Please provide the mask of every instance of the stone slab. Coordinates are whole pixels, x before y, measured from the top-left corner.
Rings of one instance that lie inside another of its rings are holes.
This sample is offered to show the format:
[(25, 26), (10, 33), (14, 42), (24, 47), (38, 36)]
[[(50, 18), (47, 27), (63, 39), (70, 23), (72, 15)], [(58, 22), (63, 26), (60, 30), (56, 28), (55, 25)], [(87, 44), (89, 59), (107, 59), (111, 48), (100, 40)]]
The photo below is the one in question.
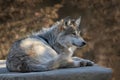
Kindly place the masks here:
[(8, 71), (5, 66), (5, 61), (3, 60), (4, 61), (0, 61), (0, 80), (110, 80), (112, 76), (112, 70), (109, 68), (105, 68), (97, 65), (89, 67), (71, 68), (63, 69), (59, 69), (50, 71), (40, 72), (32, 72), (26, 73), (10, 72)]

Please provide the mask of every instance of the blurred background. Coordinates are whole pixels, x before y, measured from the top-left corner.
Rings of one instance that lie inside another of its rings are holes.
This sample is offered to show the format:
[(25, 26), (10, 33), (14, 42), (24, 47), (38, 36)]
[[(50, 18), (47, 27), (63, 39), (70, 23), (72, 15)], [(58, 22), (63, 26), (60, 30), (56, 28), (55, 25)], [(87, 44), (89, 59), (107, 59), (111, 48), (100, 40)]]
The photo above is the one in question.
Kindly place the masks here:
[(8, 53), (9, 49), (13, 42), (32, 33), (33, 32), (39, 31), (42, 27), (48, 27), (54, 23), (55, 21), (59, 20), (68, 16), (70, 16), (74, 18), (81, 16), (82, 16), (81, 28), (82, 34), (82, 35), (87, 42), (87, 44), (84, 48), (77, 50), (76, 49), (75, 55), (88, 59), (92, 60), (98, 64), (107, 67), (112, 68), (113, 72), (113, 75), (112, 80), (119, 80), (120, 78), (120, 0), (0, 0), (0, 59), (5, 59)]

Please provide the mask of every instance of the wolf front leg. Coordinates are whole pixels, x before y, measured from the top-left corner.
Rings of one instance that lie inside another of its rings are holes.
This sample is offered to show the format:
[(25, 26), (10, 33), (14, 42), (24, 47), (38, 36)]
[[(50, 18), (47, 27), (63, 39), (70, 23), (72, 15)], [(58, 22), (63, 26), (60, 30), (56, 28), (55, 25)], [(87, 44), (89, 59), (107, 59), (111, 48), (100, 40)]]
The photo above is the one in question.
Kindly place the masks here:
[(47, 71), (56, 69), (61, 68), (72, 68), (86, 66), (90, 66), (94, 65), (94, 62), (93, 62), (89, 60), (84, 59), (76, 57), (69, 57), (66, 55), (62, 54), (56, 57), (56, 58), (49, 61), (47, 63), (35, 65), (29, 65), (29, 71), (38, 71), (36, 72), (43, 71)]
[(54, 59), (52, 59), (52, 60), (47, 62), (47, 63), (36, 65), (32, 65), (30, 69), (32, 71), (47, 71), (56, 69), (61, 68), (72, 68), (86, 66), (90, 66), (94, 65), (94, 62), (93, 62), (89, 60), (84, 59), (76, 57), (68, 57), (67, 55), (63, 54), (62, 54), (58, 56)]
[(84, 60), (86, 59), (82, 60), (73, 60), (69, 61), (66, 67), (68, 67), (72, 68), (73, 66), (73, 68), (78, 67), (91, 66), (95, 65), (93, 64), (95, 63), (89, 60)]
[(75, 61), (78, 61), (80, 66), (82, 67), (83, 66), (93, 66), (94, 64), (94, 62), (89, 60), (77, 57), (73, 57), (71, 58)]
[(94, 64), (95, 63), (89, 60), (85, 59), (84, 59), (77, 57), (71, 57), (73, 58), (69, 58), (66, 63), (66, 65), (60, 67), (71, 68), (79, 67), (88, 66), (93, 66)]

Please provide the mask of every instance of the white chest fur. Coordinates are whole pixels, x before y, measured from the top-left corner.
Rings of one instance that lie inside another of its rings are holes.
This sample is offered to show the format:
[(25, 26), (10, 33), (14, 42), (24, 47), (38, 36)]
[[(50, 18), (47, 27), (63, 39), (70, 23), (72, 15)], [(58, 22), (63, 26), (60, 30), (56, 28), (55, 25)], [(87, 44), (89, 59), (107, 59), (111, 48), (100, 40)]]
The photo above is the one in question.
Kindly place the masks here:
[(76, 49), (75, 45), (74, 47), (71, 47), (68, 49), (70, 53), (70, 55), (71, 57)]

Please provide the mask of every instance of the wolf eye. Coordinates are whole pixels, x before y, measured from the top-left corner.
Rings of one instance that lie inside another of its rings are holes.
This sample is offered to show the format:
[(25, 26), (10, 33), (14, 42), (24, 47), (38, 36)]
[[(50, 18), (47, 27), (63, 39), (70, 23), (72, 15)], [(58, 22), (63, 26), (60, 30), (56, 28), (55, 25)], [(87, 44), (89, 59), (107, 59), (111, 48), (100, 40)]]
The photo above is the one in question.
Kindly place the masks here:
[(80, 31), (79, 35), (80, 33), (80, 36), (83, 36), (83, 32)]
[(74, 32), (71, 34), (76, 35), (76, 33)]
[(66, 21), (65, 23), (66, 27), (68, 24)]

